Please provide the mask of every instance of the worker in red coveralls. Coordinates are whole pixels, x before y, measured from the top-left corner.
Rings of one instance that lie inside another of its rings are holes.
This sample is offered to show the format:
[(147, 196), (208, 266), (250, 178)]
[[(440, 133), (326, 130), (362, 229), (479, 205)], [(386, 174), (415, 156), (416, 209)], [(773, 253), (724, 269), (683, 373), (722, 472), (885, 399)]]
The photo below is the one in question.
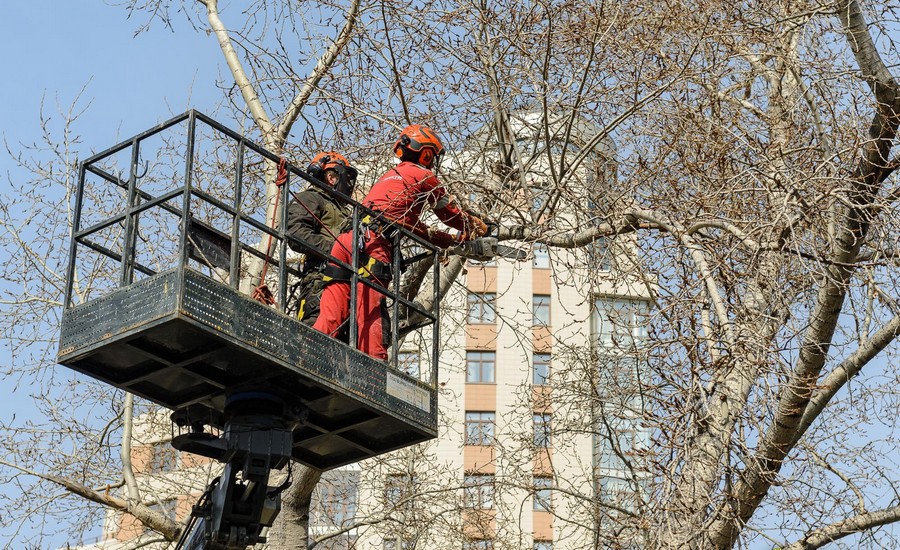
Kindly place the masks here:
[[(486, 234), (487, 226), (480, 218), (461, 209), (432, 171), (439, 166), (444, 149), (436, 133), (428, 127), (413, 124), (404, 129), (393, 146), (400, 164), (383, 174), (362, 201), (363, 205), (379, 213), (378, 219), (364, 218), (358, 227), (360, 244), (359, 265), (369, 267), (360, 272), (386, 289), (392, 277), (390, 269), (393, 255), (391, 233), (398, 224), (441, 248), (454, 246), (465, 240), (477, 238)], [(371, 356), (383, 360), (387, 360), (387, 345), (390, 341), (390, 326), (385, 296), (361, 282), (357, 290), (357, 305), (358, 349)], [(320, 302), (321, 313), (313, 327), (319, 331), (334, 336), (350, 315), (350, 274), (332, 262), (326, 270), (327, 281)], [(332, 256), (350, 265), (353, 231), (340, 234), (332, 249)], [(461, 232), (459, 237), (427, 226), (419, 219), (426, 204), (446, 225)]]

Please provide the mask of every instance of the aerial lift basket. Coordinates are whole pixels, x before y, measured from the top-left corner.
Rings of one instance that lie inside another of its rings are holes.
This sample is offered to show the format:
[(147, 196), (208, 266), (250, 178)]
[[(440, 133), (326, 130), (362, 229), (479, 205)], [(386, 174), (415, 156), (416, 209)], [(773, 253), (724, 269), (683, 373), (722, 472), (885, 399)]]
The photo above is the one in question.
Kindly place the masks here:
[[(275, 201), (264, 195), (264, 172), (277, 165), (279, 157), (196, 111), (190, 111), (85, 160), (80, 166), (58, 359), (61, 364), (171, 409), (187, 423), (223, 428), (227, 401), (236, 395), (266, 395), (280, 401), (292, 427), (291, 457), (319, 469), (333, 468), (437, 437), (438, 255), (429, 244), (404, 231), (398, 231), (396, 249), (414, 247), (417, 261), (433, 262), (429, 269), (433, 308), (427, 309), (401, 296), (399, 275), (383, 292), (391, 309), (393, 334), (399, 334), (402, 321), (413, 319), (431, 328), (406, 337), (416, 347), (411, 351), (394, 340), (391, 359), (385, 364), (304, 325), (283, 312), (300, 273), (289, 252), (285, 210), (293, 193), (312, 185), (335, 192), (289, 164), (273, 225), (265, 208)], [(266, 283), (273, 291), (278, 305), (265, 305), (249, 297), (248, 273), (262, 262), (271, 262)], [(371, 213), (353, 202), (353, 220)], [(402, 271), (400, 254), (396, 254), (394, 274)]]

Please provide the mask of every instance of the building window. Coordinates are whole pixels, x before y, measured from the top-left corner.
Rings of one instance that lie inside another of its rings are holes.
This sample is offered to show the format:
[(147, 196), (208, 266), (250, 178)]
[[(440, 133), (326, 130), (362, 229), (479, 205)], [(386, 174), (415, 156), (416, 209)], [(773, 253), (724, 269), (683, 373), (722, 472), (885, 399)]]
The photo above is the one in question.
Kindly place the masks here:
[(413, 540), (404, 538), (388, 538), (384, 540), (383, 550), (411, 550), (415, 547), (415, 543)]
[(468, 351), (466, 355), (467, 368), (466, 375), (466, 383), (494, 383), (495, 379), (495, 370), (496, 356), (495, 352)]
[(550, 511), (552, 494), (553, 479), (550, 477), (536, 477), (533, 479), (534, 485), (533, 510), (538, 511)]
[(547, 353), (533, 353), (533, 385), (546, 385), (550, 376), (551, 358), (551, 354)]
[(178, 463), (178, 452), (168, 441), (156, 443), (151, 446), (151, 454), (148, 465), (148, 473), (154, 473), (168, 472), (177, 469)]
[(640, 347), (646, 342), (649, 311), (648, 301), (603, 298), (599, 298), (594, 302), (593, 331), (598, 343), (602, 348), (626, 351), (633, 351)]
[(316, 486), (311, 505), (311, 522), (318, 526), (342, 526), (350, 523), (355, 519), (358, 501), (357, 487), (359, 480), (359, 472), (336, 470), (325, 474)]
[(495, 309), (496, 293), (477, 293), (469, 292), (467, 298), (467, 322), (470, 324), (491, 324), (496, 322), (496, 314)]
[(469, 540), (463, 543), (463, 550), (493, 550), (494, 546), (492, 540), (482, 539), (478, 540)]
[(551, 541), (535, 541), (533, 546), (533, 550), (553, 550), (553, 545)]
[(639, 502), (639, 491), (646, 488), (640, 486), (641, 484), (621, 478), (606, 476), (601, 476), (598, 481), (600, 486), (600, 494), (603, 502), (612, 504), (625, 510), (632, 511), (636, 510)]
[(384, 495), (386, 503), (392, 506), (399, 506), (407, 504), (405, 501), (413, 495), (415, 480), (416, 479), (407, 474), (391, 474), (386, 477), (384, 489)]
[(604, 421), (596, 426), (594, 436), (594, 464), (598, 474), (598, 492), (604, 503), (609, 503), (621, 510), (635, 510), (643, 489), (636, 473), (647, 471), (648, 465), (643, 452), (650, 444), (650, 430), (641, 423), (645, 399), (641, 383), (641, 374), (648, 338), (650, 303), (645, 300), (599, 298), (594, 301), (592, 335), (598, 361), (597, 380), (597, 391), (602, 403), (607, 404), (601, 413)]
[(605, 353), (597, 353), (597, 391), (600, 398), (605, 401), (615, 401), (625, 408), (622, 412), (641, 413), (644, 397), (640, 384), (640, 365), (638, 357), (613, 352)]
[[(631, 416), (632, 411), (627, 407), (622, 417), (612, 415), (607, 418), (603, 425), (597, 426), (594, 436), (595, 444), (595, 463), (600, 469), (618, 471), (632, 471), (638, 468), (644, 468), (646, 463), (645, 452), (650, 446), (650, 430), (640, 425), (640, 418), (636, 416)], [(641, 412), (641, 407), (633, 407), (633, 412)]]
[(611, 251), (609, 245), (608, 239), (604, 237), (600, 237), (585, 247), (588, 257), (588, 264), (590, 269), (601, 272), (608, 272), (612, 271), (612, 264)]
[(418, 351), (402, 351), (398, 353), (397, 360), (398, 369), (408, 375), (418, 379), (421, 373), (420, 366), (420, 355)]
[(533, 295), (533, 326), (550, 326), (550, 304), (551, 297), (548, 295)]
[(549, 250), (546, 244), (540, 243), (535, 243), (533, 247), (533, 267), (536, 268), (543, 269), (550, 268), (550, 259)]
[(494, 476), (489, 474), (471, 474), (464, 477), (464, 504), (466, 508), (477, 509), (490, 509), (493, 507), (494, 485)]
[(550, 448), (551, 438), (552, 415), (548, 414), (533, 414), (534, 440), (534, 444), (536, 448)]
[(492, 445), (494, 440), (495, 412), (472, 412), (466, 411), (465, 416), (466, 428), (465, 445)]

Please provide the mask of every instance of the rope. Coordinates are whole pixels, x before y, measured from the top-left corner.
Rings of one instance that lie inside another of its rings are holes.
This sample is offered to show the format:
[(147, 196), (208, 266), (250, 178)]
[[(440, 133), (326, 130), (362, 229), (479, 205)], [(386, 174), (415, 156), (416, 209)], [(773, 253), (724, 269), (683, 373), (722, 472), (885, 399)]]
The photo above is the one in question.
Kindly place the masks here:
[[(269, 232), (267, 242), (265, 259), (259, 285), (253, 291), (252, 298), (266, 305), (276, 305), (276, 301), (274, 295), (265, 282), (267, 272), (271, 257), (272, 236)], [(281, 157), (279, 159), (275, 184), (278, 189), (275, 199), (271, 223), (268, 225), (274, 228), (275, 224), (275, 218), (278, 213), (278, 209), (281, 193), (280, 188), (287, 182), (288, 176), (286, 165), (287, 163), (285, 158)]]

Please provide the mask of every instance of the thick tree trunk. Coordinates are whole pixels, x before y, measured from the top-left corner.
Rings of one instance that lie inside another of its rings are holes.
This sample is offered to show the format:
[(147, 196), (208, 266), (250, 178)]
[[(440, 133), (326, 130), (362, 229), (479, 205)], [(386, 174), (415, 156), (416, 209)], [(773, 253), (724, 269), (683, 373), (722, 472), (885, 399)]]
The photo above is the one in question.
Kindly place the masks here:
[[(292, 484), (282, 495), (282, 510), (269, 532), (267, 548), (274, 550), (307, 550), (309, 543), (309, 528), (311, 499), (315, 488), (323, 472), (319, 470), (296, 464), (292, 465)], [(283, 478), (272, 483), (278, 484), (282, 482)]]

